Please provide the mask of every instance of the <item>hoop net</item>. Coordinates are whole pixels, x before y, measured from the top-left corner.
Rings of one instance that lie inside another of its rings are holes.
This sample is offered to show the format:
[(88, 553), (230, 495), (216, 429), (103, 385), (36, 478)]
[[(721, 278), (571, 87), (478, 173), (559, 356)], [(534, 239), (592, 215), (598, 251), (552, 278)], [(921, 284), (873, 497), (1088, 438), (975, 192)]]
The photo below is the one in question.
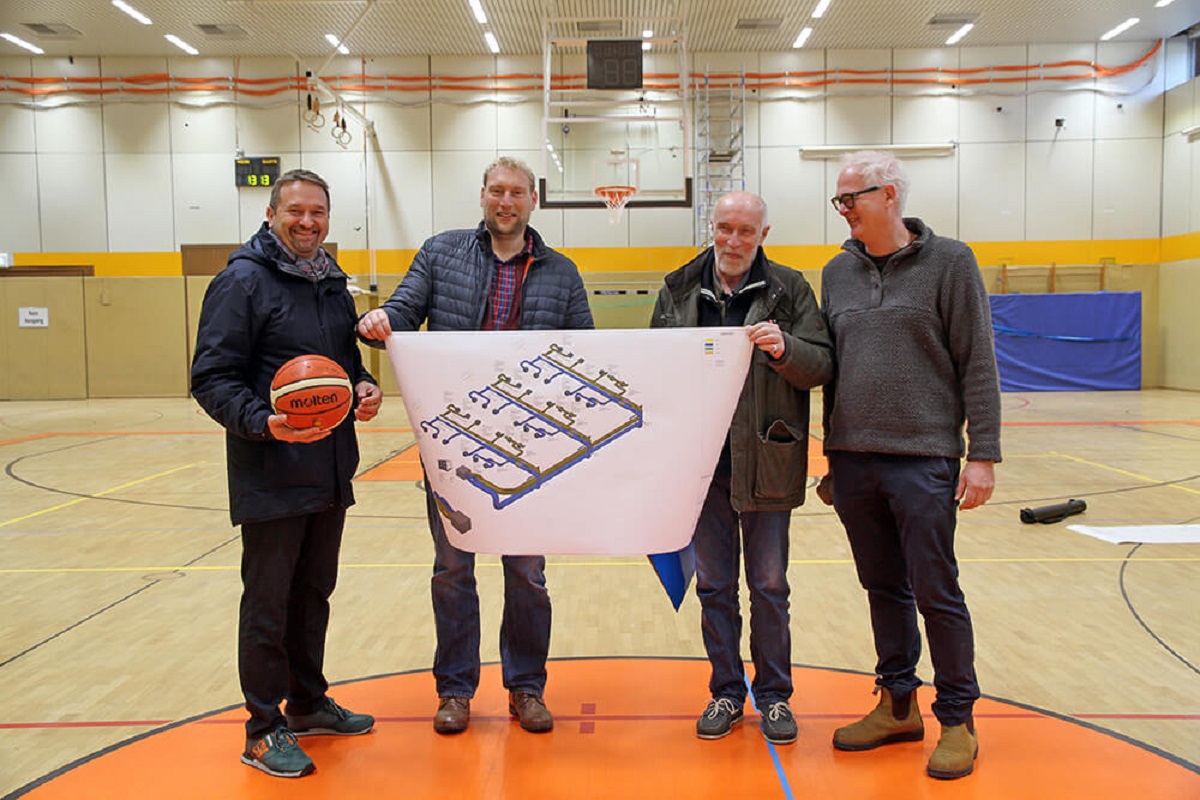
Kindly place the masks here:
[(630, 199), (636, 195), (637, 191), (636, 187), (625, 185), (607, 185), (595, 187), (594, 193), (603, 199), (609, 211), (609, 223), (615, 225), (620, 222), (624, 208)]

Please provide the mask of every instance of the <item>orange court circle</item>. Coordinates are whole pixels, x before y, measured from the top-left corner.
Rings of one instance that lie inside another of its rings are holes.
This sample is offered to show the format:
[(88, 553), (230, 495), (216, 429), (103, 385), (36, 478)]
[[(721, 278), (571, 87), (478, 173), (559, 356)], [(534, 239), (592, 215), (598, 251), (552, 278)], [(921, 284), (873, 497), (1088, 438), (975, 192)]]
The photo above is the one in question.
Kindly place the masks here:
[(893, 745), (862, 753), (839, 753), (830, 746), (831, 731), (866, 712), (874, 704), (872, 675), (794, 666), (796, 693), (791, 702), (801, 731), (796, 744), (776, 747), (764, 741), (749, 703), (744, 721), (722, 740), (704, 741), (694, 736), (694, 723), (707, 698), (708, 662), (702, 659), (594, 658), (551, 660), (546, 699), (557, 720), (553, 732), (531, 735), (510, 718), (497, 664), (485, 666), (468, 731), (451, 737), (435, 734), (430, 723), (436, 702), (432, 676), (426, 671), (369, 678), (336, 686), (330, 693), (345, 706), (377, 716), (373, 733), (354, 737), (305, 737), (300, 741), (317, 765), (316, 773), (301, 779), (277, 779), (239, 763), (245, 712), (239, 707), (168, 726), (90, 756), (11, 795), (39, 800), (54, 798), (254, 798), (258, 800), (320, 798), (723, 798), (971, 798), (981, 800), (1048, 798), (1194, 799), (1200, 796), (1200, 769), (1098, 728), (1012, 703), (986, 698), (975, 707), (981, 750), (974, 775), (955, 781), (936, 781), (924, 775), (925, 762), (936, 743), (939, 728), (928, 707), (933, 690), (924, 688), (918, 695), (926, 721), (926, 741)]

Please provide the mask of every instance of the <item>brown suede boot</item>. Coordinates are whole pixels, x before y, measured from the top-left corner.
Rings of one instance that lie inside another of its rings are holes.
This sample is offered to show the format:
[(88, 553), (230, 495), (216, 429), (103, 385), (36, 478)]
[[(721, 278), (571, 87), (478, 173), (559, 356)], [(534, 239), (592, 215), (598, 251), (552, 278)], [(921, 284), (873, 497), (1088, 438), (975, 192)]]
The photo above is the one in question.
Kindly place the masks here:
[(973, 720), (969, 719), (965, 724), (942, 727), (942, 732), (937, 745), (930, 758), (927, 767), (927, 775), (939, 779), (955, 779), (969, 775), (973, 770), (974, 762), (978, 754), (978, 740), (974, 727)]
[(887, 688), (879, 687), (880, 699), (875, 709), (859, 721), (837, 729), (833, 737), (833, 746), (837, 749), (847, 751), (860, 751), (873, 749), (879, 746), (893, 743), (919, 741), (924, 738), (924, 726), (916, 701), (916, 690), (905, 696), (893, 696)]

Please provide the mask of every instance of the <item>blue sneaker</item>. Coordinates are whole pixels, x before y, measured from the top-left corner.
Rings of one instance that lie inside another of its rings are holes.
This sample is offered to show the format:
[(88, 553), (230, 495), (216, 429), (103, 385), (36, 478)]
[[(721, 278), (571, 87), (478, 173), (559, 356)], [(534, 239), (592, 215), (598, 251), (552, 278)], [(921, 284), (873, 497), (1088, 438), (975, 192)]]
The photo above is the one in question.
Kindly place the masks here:
[(300, 715), (286, 715), (288, 727), (296, 736), (321, 735), (359, 735), (367, 733), (373, 728), (374, 718), (370, 715), (354, 713), (342, 707), (330, 698), (326, 697), (322, 706), (315, 713)]
[(312, 773), (315, 768), (313, 761), (300, 747), (294, 734), (285, 727), (281, 726), (274, 731), (256, 739), (247, 739), (245, 750), (240, 759), (243, 763), (277, 777), (298, 778)]

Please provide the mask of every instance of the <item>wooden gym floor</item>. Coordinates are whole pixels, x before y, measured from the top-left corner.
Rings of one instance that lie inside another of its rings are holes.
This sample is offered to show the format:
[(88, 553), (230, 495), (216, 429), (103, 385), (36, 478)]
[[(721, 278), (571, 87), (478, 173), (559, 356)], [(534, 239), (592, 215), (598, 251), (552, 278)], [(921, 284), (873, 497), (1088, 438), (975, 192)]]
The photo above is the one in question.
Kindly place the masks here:
[[(528, 735), (509, 720), (496, 666), (486, 667), (469, 732), (444, 739), (430, 729), (436, 699), (428, 670), (435, 644), (428, 591), (431, 555), (421, 493), (412, 478), (412, 438), (400, 399), (390, 396), (378, 421), (360, 427), (363, 475), (348, 523), (329, 639), (327, 669), (338, 701), (379, 718), (368, 737), (303, 739), (319, 770), (301, 781), (275, 779), (239, 764), (243, 719), (234, 663), (239, 551), (237, 531), (227, 523), (222, 435), (188, 399), (0, 402), (0, 738), (0, 796), (38, 798), (557, 797), (1140, 798), (1200, 798), (1200, 544), (1113, 545), (1068, 531), (1065, 526), (1200, 523), (1200, 393), (1147, 392), (1005, 394), (1005, 451), (992, 503), (961, 516), (958, 544), (962, 578), (976, 627), (979, 675), (986, 699), (976, 708), (982, 748), (975, 776), (939, 783), (922, 774), (939, 729), (928, 709), (932, 689), (919, 693), (928, 728), (926, 741), (857, 754), (835, 753), (828, 744), (832, 729), (870, 709), (873, 656), (866, 606), (837, 517), (814, 498), (793, 515), (791, 579), (798, 743), (775, 748), (762, 740), (754, 712), (725, 740), (696, 740), (693, 723), (708, 698), (695, 595), (675, 614), (643, 557), (550, 557), (548, 571), (555, 616), (547, 699), (558, 725), (548, 736)], [(499, 574), (494, 557), (480, 557), (484, 662), (498, 660)], [(1085, 498), (1087, 514), (1056, 525), (1022, 525), (1019, 508)]]

